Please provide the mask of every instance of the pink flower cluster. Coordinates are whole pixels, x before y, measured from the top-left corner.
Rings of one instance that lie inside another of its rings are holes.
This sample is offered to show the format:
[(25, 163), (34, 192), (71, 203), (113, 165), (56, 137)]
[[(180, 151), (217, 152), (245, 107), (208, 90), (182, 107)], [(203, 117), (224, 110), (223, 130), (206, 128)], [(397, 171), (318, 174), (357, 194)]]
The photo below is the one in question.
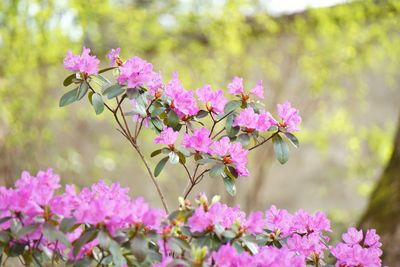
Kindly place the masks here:
[[(234, 77), (232, 82), (228, 84), (229, 93), (233, 95), (237, 95), (242, 97), (245, 101), (249, 97), (246, 94), (244, 90), (243, 82), (243, 78), (238, 77)], [(264, 99), (264, 89), (262, 81), (260, 80), (254, 88), (250, 90), (250, 94), (257, 96), (260, 98)]]
[(343, 242), (339, 243), (335, 247), (331, 249), (331, 253), (337, 258), (336, 266), (340, 267), (343, 266), (353, 267), (360, 266), (378, 267), (382, 264), (380, 258), (382, 254), (380, 238), (376, 233), (375, 229), (367, 230), (364, 237), (362, 230), (358, 230), (354, 228), (349, 228), (347, 232), (342, 235)]
[(188, 117), (196, 115), (198, 113), (199, 109), (197, 102), (193, 95), (193, 91), (189, 91), (184, 89), (181, 82), (178, 77), (178, 73), (174, 73), (172, 78), (165, 88), (165, 94), (170, 100), (170, 105), (172, 109), (176, 112), (181, 119), (187, 119)]
[(154, 73), (152, 64), (136, 56), (130, 59), (129, 59), (119, 67), (120, 74), (117, 78), (119, 84), (128, 86), (128, 88), (134, 88), (138, 86), (142, 86), (149, 81), (152, 81)]
[(229, 101), (224, 97), (222, 89), (220, 90), (212, 91), (210, 85), (205, 85), (205, 86), (197, 90), (196, 92), (199, 100), (205, 104), (208, 111), (217, 113), (222, 113), (226, 104)]
[(265, 247), (261, 248), (257, 254), (253, 255), (247, 252), (238, 253), (236, 249), (228, 244), (223, 246), (217, 251), (212, 253), (211, 258), (215, 265), (215, 266), (228, 267), (252, 266), (261, 267), (285, 267), (283, 266), (292, 267), (305, 267), (306, 265), (304, 256), (296, 254), (295, 252), (291, 251), (286, 248), (279, 249), (275, 247)]
[(98, 66), (100, 62), (96, 57), (97, 56), (91, 56), (90, 53), (90, 49), (84, 47), (81, 55), (76, 55), (74, 54), (70, 51), (68, 51), (66, 56), (64, 60), (64, 65), (65, 69), (75, 72), (79, 72), (83, 73), (87, 75), (92, 75), (97, 73), (98, 71)]

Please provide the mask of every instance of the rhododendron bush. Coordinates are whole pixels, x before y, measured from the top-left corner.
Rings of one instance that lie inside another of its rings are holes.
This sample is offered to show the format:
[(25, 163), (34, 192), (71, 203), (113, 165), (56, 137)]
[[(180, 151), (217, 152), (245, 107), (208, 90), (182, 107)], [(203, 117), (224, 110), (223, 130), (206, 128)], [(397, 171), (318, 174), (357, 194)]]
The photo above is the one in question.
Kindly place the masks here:
[[(187, 199), (194, 187), (205, 178), (212, 177), (221, 181), (229, 194), (236, 195), (236, 179), (249, 179), (248, 157), (252, 150), (271, 142), (278, 161), (283, 164), (289, 159), (289, 144), (299, 146), (295, 133), (300, 130), (301, 119), (298, 111), (288, 102), (278, 104), (273, 116), (258, 100), (264, 98), (263, 81), (254, 82), (253, 87), (245, 88), (243, 78), (235, 77), (227, 86), (229, 96), (222, 90), (206, 85), (196, 90), (186, 90), (175, 72), (168, 82), (154, 69), (152, 64), (138, 57), (122, 61), (119, 49), (112, 49), (108, 55), (111, 67), (99, 70), (100, 61), (85, 48), (80, 56), (68, 51), (63, 66), (73, 73), (65, 79), (64, 86), (75, 86), (60, 98), (60, 107), (87, 99), (97, 115), (109, 110), (117, 124), (118, 130), (137, 153), (145, 166), (163, 205), (163, 209), (152, 208), (143, 198), (130, 199), (127, 189), (116, 183), (109, 185), (102, 181), (80, 190), (71, 185), (61, 186), (59, 176), (49, 169), (34, 175), (24, 172), (13, 188), (0, 187), (0, 261), (7, 264), (10, 258), (18, 258), (22, 264), (39, 266), (61, 264), (80, 266), (315, 266), (335, 265), (342, 267), (381, 266), (380, 238), (373, 229), (364, 231), (351, 228), (342, 235), (342, 241), (332, 244), (328, 236), (332, 230), (327, 216), (319, 211), (313, 215), (301, 209), (293, 214), (273, 206), (265, 211), (254, 211), (247, 215), (238, 207), (230, 207), (220, 202), (218, 195), (208, 199), (206, 194), (197, 195), (193, 204)], [(174, 210), (169, 210), (157, 178), (167, 163), (182, 167), (188, 177), (188, 182)], [(140, 148), (140, 134), (145, 127), (154, 133), (153, 143), (160, 147), (146, 156)], [(152, 169), (149, 158), (159, 158)], [(109, 80), (114, 76), (115, 82)]]

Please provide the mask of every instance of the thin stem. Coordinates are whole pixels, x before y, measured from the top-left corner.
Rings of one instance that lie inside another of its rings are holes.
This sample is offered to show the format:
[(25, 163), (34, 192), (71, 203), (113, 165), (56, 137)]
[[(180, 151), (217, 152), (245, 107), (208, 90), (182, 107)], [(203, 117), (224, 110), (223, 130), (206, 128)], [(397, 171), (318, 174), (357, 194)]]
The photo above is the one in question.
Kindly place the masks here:
[(258, 144), (248, 149), (250, 151), (262, 145), (271, 139), (279, 133), (280, 132), (279, 130), (273, 134), (269, 137)]
[(223, 128), (212, 137), (210, 138), (214, 139), (215, 138), (225, 130), (225, 128)]

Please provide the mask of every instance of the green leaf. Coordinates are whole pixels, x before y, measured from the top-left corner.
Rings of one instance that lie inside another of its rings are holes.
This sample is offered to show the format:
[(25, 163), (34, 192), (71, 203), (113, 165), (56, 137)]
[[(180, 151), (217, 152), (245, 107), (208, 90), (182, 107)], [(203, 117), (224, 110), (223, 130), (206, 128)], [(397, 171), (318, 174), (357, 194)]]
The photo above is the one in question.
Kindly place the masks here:
[(128, 88), (126, 91), (127, 97), (132, 100), (132, 99), (136, 98), (139, 94), (140, 92), (138, 88), (136, 87), (134, 88)]
[(108, 99), (112, 99), (113, 98), (120, 95), (126, 91), (123, 88), (122, 90), (122, 86), (118, 84), (115, 84), (111, 86), (107, 88), (106, 88), (102, 94), (105, 96), (107, 96)]
[(160, 152), (163, 150), (159, 149), (157, 150), (156, 150), (151, 153), (151, 157), (154, 157), (162, 153)]
[(196, 118), (200, 119), (205, 117), (210, 113), (204, 110), (200, 110), (196, 115)]
[(93, 91), (89, 91), (88, 95), (88, 99), (91, 105), (93, 105), (92, 97), (93, 97), (94, 92)]
[(173, 151), (172, 150), (169, 154), (169, 162), (172, 164), (177, 164), (179, 161), (179, 156)]
[(233, 100), (229, 101), (225, 106), (224, 109), (224, 113), (227, 114), (233, 111), (239, 107), (241, 106), (242, 102), (239, 100)]
[(77, 95), (77, 101), (81, 100), (86, 94), (88, 90), (88, 85), (86, 81), (82, 82), (78, 88)]
[(232, 196), (235, 196), (236, 194), (236, 188), (235, 183), (233, 179), (229, 177), (224, 177), (223, 180), (226, 191)]
[(166, 157), (164, 158), (156, 165), (154, 173), (155, 177), (159, 176), (159, 175), (169, 159), (169, 157)]
[(164, 107), (157, 107), (159, 108), (155, 108), (151, 113), (152, 118), (153, 117), (157, 117), (164, 112), (165, 112), (166, 108)]
[(24, 226), (16, 232), (16, 238), (19, 239), (23, 237), (32, 233), (38, 229), (39, 225), (40, 224), (31, 224)]
[(170, 127), (174, 128), (177, 126), (178, 126), (179, 122), (179, 118), (177, 114), (171, 109), (168, 113), (167, 117), (168, 121), (168, 126), (172, 126)]
[(145, 239), (139, 236), (137, 236), (131, 240), (130, 244), (130, 248), (133, 253), (138, 260), (143, 261), (146, 257), (149, 251), (147, 243)]
[(170, 237), (168, 240), (168, 245), (175, 253), (180, 254), (184, 251), (190, 251), (191, 249), (190, 245), (184, 240), (181, 239), (176, 237)]
[(62, 107), (66, 106), (76, 101), (77, 100), (78, 92), (78, 88), (72, 89), (74, 90), (69, 91), (62, 96), (59, 102), (59, 106)]
[(92, 102), (96, 115), (101, 114), (104, 110), (104, 103), (100, 94), (96, 93), (92, 96)]
[(98, 74), (100, 74), (113, 69), (116, 69), (118, 67), (109, 67), (102, 69), (98, 71)]
[(215, 165), (210, 169), (209, 174), (211, 177), (216, 178), (220, 178), (224, 172), (225, 166), (221, 164), (217, 164)]
[(54, 241), (58, 241), (68, 247), (70, 244), (67, 239), (67, 238), (64, 234), (64, 233), (54, 227), (55, 226), (49, 223), (45, 223), (44, 227), (43, 228), (43, 233), (47, 240), (51, 241), (50, 242)]
[(281, 164), (283, 164), (287, 162), (289, 158), (289, 151), (288, 146), (281, 136), (277, 134), (272, 138), (273, 146), (275, 154), (276, 157)]
[(151, 121), (151, 123), (155, 128), (158, 131), (156, 132), (161, 132), (163, 128), (163, 124), (162, 121), (158, 118), (151, 118), (150, 123)]
[(83, 246), (89, 242), (93, 240), (97, 237), (98, 231), (99, 230), (91, 228), (84, 231), (80, 237), (75, 241), (73, 243), (73, 254), (74, 256), (78, 255), (78, 254)]
[(21, 244), (17, 243), (15, 244), (10, 248), (9, 252), (9, 256), (11, 257), (15, 257), (19, 256), (24, 252), (25, 248), (25, 244)]
[(229, 137), (234, 137), (239, 132), (240, 128), (239, 126), (233, 127), (232, 124), (233, 126), (234, 116), (235, 118), (234, 114), (227, 116), (225, 128), (226, 132)]
[(5, 232), (6, 231), (1, 231), (0, 234), (0, 242), (4, 244), (8, 243), (10, 239), (10, 237), (9, 233)]
[(110, 240), (110, 245), (109, 249), (111, 253), (113, 260), (114, 265), (117, 267), (127, 266), (126, 265), (127, 263), (121, 251), (120, 245), (115, 241), (111, 239)]
[(76, 219), (74, 218), (64, 218), (61, 222), (59, 228), (62, 232), (66, 233), (71, 231), (74, 227), (76, 222)]
[(186, 158), (184, 154), (182, 152), (178, 151), (177, 153), (179, 158), (179, 162), (182, 164), (186, 164)]
[(243, 133), (241, 134), (237, 137), (237, 141), (240, 142), (243, 147), (246, 147), (250, 142), (250, 138), (248, 134), (247, 133)]
[(296, 136), (291, 133), (287, 132), (284, 133), (285, 135), (293, 145), (297, 148), (299, 147), (299, 142)]
[(219, 163), (221, 162), (215, 159), (207, 158), (200, 158), (202, 159), (196, 160), (196, 163), (201, 164), (215, 163)]
[(63, 85), (66, 87), (73, 83), (74, 78), (76, 78), (76, 74), (74, 73), (66, 77), (64, 81), (63, 80)]

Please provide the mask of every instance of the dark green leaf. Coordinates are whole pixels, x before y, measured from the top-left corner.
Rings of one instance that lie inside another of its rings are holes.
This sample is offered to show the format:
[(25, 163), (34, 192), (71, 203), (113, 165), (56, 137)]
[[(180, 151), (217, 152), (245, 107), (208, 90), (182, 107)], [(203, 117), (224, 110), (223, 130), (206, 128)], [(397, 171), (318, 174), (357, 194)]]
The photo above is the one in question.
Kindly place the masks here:
[(122, 86), (118, 84), (115, 84), (111, 86), (107, 88), (106, 88), (102, 94), (106, 96), (107, 96), (108, 99), (111, 99), (115, 97), (120, 95), (126, 91), (123, 88), (122, 90)]
[(160, 152), (163, 150), (159, 149), (157, 150), (156, 150), (151, 153), (151, 157), (154, 157), (162, 153)]
[(250, 138), (248, 134), (247, 133), (243, 133), (241, 134), (237, 137), (237, 141), (241, 143), (243, 147), (246, 147), (250, 142)]
[(229, 101), (225, 106), (224, 109), (224, 113), (227, 114), (233, 111), (239, 107), (241, 106), (242, 102), (239, 100), (231, 100), (233, 101)]
[(91, 266), (91, 264), (93, 261), (94, 260), (86, 256), (84, 258), (80, 259), (73, 264), (74, 267), (86, 267)]
[(157, 117), (164, 112), (165, 112), (166, 108), (164, 107), (157, 107), (159, 108), (155, 108), (151, 113), (152, 118), (153, 117)]
[(225, 188), (228, 193), (232, 196), (235, 196), (236, 194), (236, 188), (235, 183), (233, 179), (229, 177), (224, 177), (223, 179)]
[(156, 165), (154, 173), (155, 177), (157, 177), (161, 172), (164, 167), (169, 159), (169, 157), (166, 157), (164, 158)]
[(296, 136), (291, 133), (287, 132), (285, 132), (285, 135), (293, 145), (297, 148), (299, 147), (299, 142)]
[(17, 243), (15, 244), (10, 248), (9, 252), (9, 256), (12, 257), (16, 257), (21, 255), (24, 251), (25, 246), (26, 245)]
[(130, 241), (131, 250), (135, 256), (138, 260), (143, 261), (146, 257), (149, 249), (148, 248), (147, 242), (141, 237), (139, 236), (135, 236), (137, 237), (133, 238), (131, 242)]
[(283, 164), (287, 162), (289, 157), (289, 151), (288, 147), (286, 143), (282, 138), (281, 136), (277, 134), (272, 138), (273, 146), (276, 157), (281, 164)]
[(64, 81), (63, 80), (63, 85), (66, 87), (73, 83), (74, 78), (76, 78), (76, 74), (74, 73), (66, 77)]
[(16, 238), (19, 239), (34, 232), (34, 231), (38, 229), (39, 225), (40, 224), (31, 224), (24, 226), (21, 229), (20, 228), (16, 234)]
[(198, 119), (206, 117), (206, 116), (210, 113), (204, 110), (200, 110), (196, 115), (196, 119), (197, 117)]
[(44, 227), (43, 228), (43, 233), (47, 240), (51, 242), (54, 241), (58, 241), (68, 247), (70, 244), (67, 239), (63, 232), (62, 232), (54, 227), (55, 226), (49, 223), (45, 223)]
[(92, 98), (94, 93), (93, 91), (89, 91), (88, 96), (89, 101), (92, 106), (93, 104)]
[(10, 237), (9, 233), (1, 231), (0, 232), (0, 243), (4, 243), (2, 244), (8, 243), (9, 239), (10, 241)]
[(59, 228), (62, 232), (66, 233), (72, 230), (72, 229), (76, 222), (76, 219), (74, 218), (64, 218), (61, 222)]
[(85, 81), (83, 82), (82, 82), (78, 88), (77, 95), (77, 99), (78, 101), (83, 98), (86, 94), (88, 90), (88, 85), (86, 81)]
[(225, 166), (221, 164), (216, 164), (218, 165), (214, 165), (210, 170), (209, 175), (214, 178), (220, 178), (224, 172)]
[(59, 102), (59, 106), (62, 107), (66, 106), (76, 101), (77, 100), (77, 96), (78, 88), (72, 89), (74, 90), (69, 91), (62, 96)]
[(97, 115), (102, 113), (104, 110), (104, 103), (100, 94), (96, 93), (92, 96), (92, 102), (95, 112)]
[(233, 167), (229, 166), (225, 166), (224, 172), (226, 175), (227, 176), (234, 180), (238, 177), (238, 175), (236, 171)]
[(152, 125), (157, 129), (157, 132), (161, 132), (163, 128), (163, 124), (161, 120), (158, 118), (151, 118), (151, 120), (150, 120)]
[(179, 118), (177, 114), (174, 112), (176, 111), (170, 110), (168, 113), (167, 117), (168, 121), (168, 126), (172, 126), (170, 127), (175, 128), (179, 123)]
[(110, 245), (109, 249), (111, 253), (113, 260), (114, 265), (118, 267), (126, 266), (126, 260), (123, 255), (121, 251), (121, 249), (118, 243), (111, 239), (110, 240)]
[(89, 229), (82, 233), (82, 234), (73, 244), (73, 254), (74, 256), (78, 255), (78, 254), (83, 246), (89, 242), (95, 239), (98, 233), (98, 230), (96, 229)]
[(126, 91), (127, 97), (132, 100), (132, 99), (136, 98), (139, 94), (140, 93), (139, 89), (135, 87), (136, 88), (128, 88)]
[(116, 69), (118, 67), (109, 67), (102, 69), (98, 71), (98, 74), (100, 74), (113, 69)]
[(215, 163), (219, 163), (221, 162), (215, 159), (207, 158), (200, 158), (202, 159), (196, 160), (196, 163), (201, 164)]
[(186, 159), (185, 155), (181, 152), (179, 152), (181, 151), (177, 152), (179, 158), (179, 162), (182, 164), (186, 164)]
[(176, 237), (172, 237), (168, 240), (168, 244), (169, 246), (175, 253), (180, 254), (184, 251), (190, 251), (191, 249), (190, 245), (184, 240), (181, 239)]
[(234, 115), (232, 114), (227, 117), (226, 122), (225, 128), (226, 132), (229, 137), (234, 137), (239, 132), (240, 128), (241, 127), (235, 126), (237, 127), (233, 127)]

